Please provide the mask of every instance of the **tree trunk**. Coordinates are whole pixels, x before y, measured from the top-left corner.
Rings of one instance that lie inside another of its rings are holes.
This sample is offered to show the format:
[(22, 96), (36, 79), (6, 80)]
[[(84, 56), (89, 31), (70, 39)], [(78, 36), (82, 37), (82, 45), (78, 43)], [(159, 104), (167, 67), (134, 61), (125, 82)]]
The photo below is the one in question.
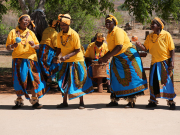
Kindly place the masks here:
[(29, 10), (28, 6), (26, 4), (25, 0), (18, 0), (19, 3), (22, 10), (23, 14), (28, 14)]
[(29, 10), (28, 14), (30, 15), (35, 9), (35, 0), (27, 0), (27, 2)]
[(46, 9), (44, 7), (46, 0), (40, 0), (39, 5), (38, 3), (38, 8), (36, 9), (40, 9), (44, 11)]

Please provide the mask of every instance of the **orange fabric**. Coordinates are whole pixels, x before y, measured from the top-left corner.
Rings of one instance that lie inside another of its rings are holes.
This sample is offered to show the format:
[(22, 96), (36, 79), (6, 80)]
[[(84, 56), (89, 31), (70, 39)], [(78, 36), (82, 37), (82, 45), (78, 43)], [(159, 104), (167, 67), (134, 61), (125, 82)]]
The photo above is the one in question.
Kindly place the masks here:
[(163, 30), (164, 26), (164, 25), (160, 18), (157, 17), (153, 18), (156, 20), (161, 24)]
[(159, 35), (152, 33), (149, 34), (146, 39), (144, 43), (144, 45), (149, 52), (152, 56), (151, 64), (153, 65), (155, 63), (163, 61), (167, 59), (171, 58), (170, 53), (170, 51), (175, 49), (174, 43), (172, 38), (169, 32), (168, 32), (164, 30), (162, 30)]
[(115, 16), (112, 15), (108, 15), (111, 16), (105, 19), (108, 20), (112, 21), (113, 18), (116, 22), (116, 25), (118, 25), (118, 21)]
[[(23, 36), (19, 38), (21, 38), (21, 41), (16, 48), (15, 47), (12, 54), (12, 58), (19, 58), (30, 59), (36, 61), (37, 61), (37, 59), (36, 50), (32, 47), (31, 46), (28, 42), (33, 40), (35, 45), (39, 45), (39, 43), (34, 33), (35, 32), (33, 32), (27, 28), (24, 31), (20, 29), (17, 26), (16, 29), (11, 30), (9, 34), (8, 35), (6, 43), (6, 46), (11, 45), (17, 42), (15, 41), (16, 37), (18, 37), (18, 35), (16, 33), (16, 31), (19, 31), (20, 32), (20, 36)], [(25, 37), (27, 33), (28, 31), (29, 33), (29, 35), (27, 39), (27, 43), (26, 41), (26, 37)], [(24, 44), (25, 43), (27, 44)]]
[(98, 58), (97, 59), (100, 57), (102, 57), (109, 51), (106, 43), (103, 43), (101, 47), (98, 48), (95, 43), (94, 41), (93, 43), (89, 44), (87, 48), (85, 53), (85, 57), (88, 57), (92, 59)]
[(50, 27), (49, 27), (45, 29), (42, 34), (42, 39), (40, 43), (41, 44), (45, 44), (49, 46), (54, 49), (55, 49), (56, 46), (57, 48), (57, 34), (58, 34), (56, 30), (54, 28)]
[(132, 47), (132, 43), (130, 41), (129, 37), (128, 37), (126, 32), (122, 29), (116, 26), (115, 26), (113, 30), (112, 29), (111, 33), (108, 33), (106, 41), (107, 41), (108, 45), (109, 52), (110, 51), (112, 51), (117, 45), (121, 45), (123, 46), (121, 50), (116, 54), (113, 56), (116, 56), (120, 54), (125, 52), (127, 49), (127, 48)]
[(28, 20), (31, 20), (30, 16), (28, 14), (24, 14), (20, 16), (18, 20), (18, 23), (20, 23), (20, 19), (24, 16), (26, 16), (30, 19)]
[[(71, 17), (69, 14), (59, 14), (58, 16), (58, 20), (61, 20), (61, 22), (66, 23), (68, 25), (70, 25)], [(66, 17), (68, 18), (65, 18)]]
[[(65, 62), (71, 62), (80, 61), (84, 61), (84, 56), (81, 48), (80, 39), (78, 33), (69, 27), (69, 29), (68, 33), (63, 33), (63, 31), (60, 31), (57, 36), (57, 47), (60, 48), (61, 48), (61, 52), (62, 56), (64, 56), (72, 52), (76, 49), (80, 49), (80, 52), (79, 52), (75, 55), (69, 58), (68, 60), (64, 61)], [(61, 42), (64, 42), (65, 43), (63, 46)], [(62, 39), (63, 41), (60, 40)]]
[(102, 33), (99, 33), (98, 32), (96, 41), (101, 42), (105, 40), (105, 38)]

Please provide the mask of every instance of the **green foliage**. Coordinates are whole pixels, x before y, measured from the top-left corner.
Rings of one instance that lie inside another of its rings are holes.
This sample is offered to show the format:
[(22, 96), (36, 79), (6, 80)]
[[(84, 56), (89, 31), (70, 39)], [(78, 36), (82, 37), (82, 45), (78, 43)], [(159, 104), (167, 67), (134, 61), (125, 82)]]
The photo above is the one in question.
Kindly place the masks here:
[(4, 6), (3, 1), (6, 2), (7, 2), (7, 0), (3, 0), (1, 1), (0, 2), (0, 20), (2, 20), (2, 15), (7, 13), (7, 9), (5, 5)]
[(127, 11), (127, 9), (125, 5), (126, 4), (122, 4), (116, 8), (120, 11)]
[(9, 33), (12, 28), (11, 26), (8, 26), (4, 24), (1, 22), (0, 23), (0, 35), (7, 35)]
[(178, 15), (180, 11), (180, 0), (125, 0), (125, 2), (124, 3), (126, 8), (128, 9), (129, 13), (133, 13), (133, 16), (134, 14), (136, 20), (143, 23), (146, 22), (150, 22), (151, 16), (152, 16), (152, 12), (155, 11), (158, 15), (160, 17), (165, 20), (168, 20), (168, 18), (171, 14), (176, 19), (178, 19)]

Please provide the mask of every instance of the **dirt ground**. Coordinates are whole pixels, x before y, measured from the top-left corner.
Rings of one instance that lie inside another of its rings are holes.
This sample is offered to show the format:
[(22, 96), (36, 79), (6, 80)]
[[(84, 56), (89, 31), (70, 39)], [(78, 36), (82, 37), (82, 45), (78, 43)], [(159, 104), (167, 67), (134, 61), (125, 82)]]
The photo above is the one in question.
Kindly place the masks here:
[[(4, 45), (0, 45), (0, 94), (6, 94), (15, 93), (13, 86), (12, 79), (12, 73), (11, 69), (12, 67), (11, 62), (12, 64), (12, 59), (11, 54), (12, 52), (6, 50)], [(180, 84), (180, 69), (179, 71), (180, 63), (180, 54), (178, 50), (179, 49), (176, 49), (175, 57), (175, 61), (174, 78), (174, 82), (175, 90), (176, 94), (180, 96), (180, 88), (179, 90)], [(141, 30), (135, 29), (127, 32), (130, 39), (133, 35), (139, 36), (138, 37), (138, 41), (141, 41), (139, 42), (144, 43), (145, 39), (145, 32), (148, 30)], [(144, 67), (148, 67), (150, 66), (151, 56), (152, 55), (148, 54), (147, 57), (143, 58), (145, 57), (142, 58), (143, 64)], [(175, 38), (173, 39), (176, 47), (177, 48), (179, 47), (180, 43), (180, 39)], [(108, 94), (105, 86), (103, 93), (94, 92), (94, 94)], [(54, 92), (56, 91), (52, 90), (48, 93), (51, 94), (61, 94), (58, 92)], [(147, 69), (146, 73), (148, 80), (149, 78), (149, 72)], [(149, 90), (146, 90), (145, 93), (145, 95), (149, 95)]]

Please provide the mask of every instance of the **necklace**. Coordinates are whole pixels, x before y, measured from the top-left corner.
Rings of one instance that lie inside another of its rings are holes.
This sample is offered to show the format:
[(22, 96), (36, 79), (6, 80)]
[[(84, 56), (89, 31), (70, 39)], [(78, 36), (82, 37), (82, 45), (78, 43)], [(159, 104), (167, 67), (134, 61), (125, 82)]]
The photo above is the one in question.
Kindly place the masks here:
[(70, 36), (68, 36), (66, 41), (63, 41), (62, 35), (61, 37), (61, 43), (64, 47), (68, 41), (69, 37)]
[(158, 40), (159, 36), (159, 34), (157, 37), (155, 41), (155, 42), (153, 42), (153, 33), (151, 36), (151, 40), (154, 44), (157, 40)]
[[(15, 36), (20, 37), (20, 38), (26, 38), (26, 41), (23, 43), (21, 39), (21, 44), (24, 45), (24, 48), (26, 47), (26, 44), (27, 44), (27, 39), (29, 35), (29, 31), (27, 31), (25, 36), (20, 35), (20, 32), (19, 31), (16, 31), (16, 34), (18, 34)], [(17, 35), (18, 35), (18, 36)]]
[(102, 49), (101, 47), (100, 52), (98, 57), (96, 54), (96, 45), (94, 48), (95, 55), (95, 59), (99, 59), (101, 57)]

